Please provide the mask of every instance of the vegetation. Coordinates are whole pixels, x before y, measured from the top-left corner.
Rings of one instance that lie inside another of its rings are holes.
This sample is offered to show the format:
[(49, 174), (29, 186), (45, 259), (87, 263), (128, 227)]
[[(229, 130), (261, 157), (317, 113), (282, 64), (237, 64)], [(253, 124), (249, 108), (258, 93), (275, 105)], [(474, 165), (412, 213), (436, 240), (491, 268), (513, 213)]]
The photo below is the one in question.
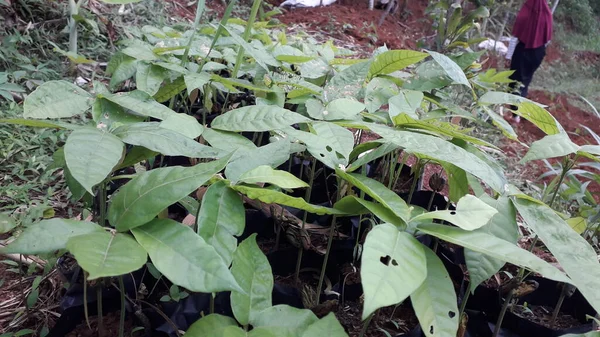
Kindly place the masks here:
[[(422, 330), (433, 336), (456, 336), (464, 317), (469, 294), (509, 263), (519, 268), (505, 296), (494, 334), (498, 335), (504, 316), (526, 276), (531, 273), (577, 288), (595, 310), (600, 310), (600, 266), (595, 248), (599, 245), (599, 206), (578, 175), (597, 181), (599, 176), (583, 169), (597, 166), (600, 145), (577, 145), (543, 105), (505, 92), (510, 72), (481, 71), (481, 53), (457, 48), (473, 42), (466, 33), (485, 15), (439, 12), (452, 18), (446, 38), (437, 42), (437, 51), (389, 50), (382, 46), (368, 58), (358, 58), (331, 43), (313, 43), (289, 36), (269, 18), (273, 13), (260, 13), (261, 0), (254, 0), (248, 20), (230, 17), (236, 2), (230, 2), (219, 24), (203, 23), (204, 2), (198, 3), (194, 25), (145, 25), (117, 43), (106, 69), (85, 57), (87, 47), (61, 52), (69, 59), (65, 73), (93, 64), (90, 76), (79, 84), (62, 78), (34, 59), (21, 74), (13, 63), (25, 61), (19, 47), (3, 49), (3, 61), (11, 66), (3, 77), (10, 114), (1, 116), (3, 153), (2, 174), (20, 187), (3, 189), (0, 229), (15, 238), (0, 251), (54, 261), (61, 256), (72, 256), (84, 271), (84, 287), (94, 288), (100, 299), (105, 285), (118, 288), (121, 295), (120, 337), (124, 335), (125, 306), (146, 306), (144, 300), (127, 296), (123, 281), (141, 269), (168, 284), (169, 293), (161, 301), (181, 301), (192, 293), (212, 293), (211, 310), (187, 329), (186, 336), (348, 336), (332, 312), (318, 318), (312, 310), (322, 303), (328, 260), (346, 218), (359, 218), (359, 226), (353, 239), (354, 265), (360, 276), (364, 298), (361, 314), (366, 329), (377, 310), (410, 300)], [(273, 269), (253, 232), (246, 227), (245, 207), (255, 207), (271, 216), (288, 241), (298, 249), (295, 280), (297, 285), (304, 252), (314, 248), (311, 238), (316, 225), (307, 219), (313, 215), (329, 215), (320, 276), (306, 309), (273, 304)], [(514, 129), (497, 113), (498, 107), (511, 105), (546, 136), (531, 145), (522, 162), (559, 158), (560, 166), (552, 166), (553, 179), (540, 196), (527, 195), (507, 181), (504, 170), (490, 154), (499, 147), (472, 134), (470, 127), (490, 121), (507, 139), (519, 139)], [(468, 292), (459, 295), (437, 250), (448, 244), (463, 247), (469, 278)], [(31, 202), (31, 190), (41, 185), (36, 203), (44, 204), (50, 195), (68, 190), (71, 214), (40, 213), (27, 219), (14, 210)], [(448, 187), (447, 209), (432, 207), (433, 196), (426, 208), (412, 203), (418, 178), (427, 166), (444, 173), (427, 182), (433, 193)], [(214, 313), (214, 298), (221, 292), (231, 292), (232, 318)], [(406, 198), (399, 197), (397, 187), (409, 158), (413, 160), (411, 185)], [(196, 217), (193, 226), (169, 217), (168, 208), (179, 203)], [(518, 216), (535, 236), (530, 251), (518, 246)], [(321, 204), (312, 193), (318, 176), (335, 180)], [(531, 252), (539, 241), (559, 262), (561, 270)], [(70, 25), (77, 31), (94, 25), (71, 14)], [(302, 163), (300, 175), (289, 168), (295, 160)], [(168, 165), (173, 157), (186, 159), (178, 165)], [(366, 174), (367, 168), (377, 167), (376, 174)], [(102, 301), (97, 301), (97, 311), (102, 313)], [(421, 239), (431, 237), (431, 246)]]

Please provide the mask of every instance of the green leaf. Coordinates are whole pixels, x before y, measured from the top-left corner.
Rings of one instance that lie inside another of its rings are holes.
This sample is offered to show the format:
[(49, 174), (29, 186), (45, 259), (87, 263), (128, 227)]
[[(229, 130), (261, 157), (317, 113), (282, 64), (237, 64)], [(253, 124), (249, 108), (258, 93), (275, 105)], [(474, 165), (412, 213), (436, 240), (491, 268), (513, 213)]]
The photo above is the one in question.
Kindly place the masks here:
[(368, 72), (367, 79), (370, 79), (378, 75), (385, 75), (405, 68), (411, 65), (419, 62), (425, 58), (428, 54), (410, 50), (390, 50), (392, 51), (387, 51), (378, 55), (371, 64)]
[(121, 126), (114, 130), (113, 134), (123, 140), (123, 142), (133, 145), (142, 146), (150, 150), (169, 156), (184, 156), (194, 158), (217, 158), (222, 156), (223, 152), (201, 144), (193, 140), (178, 132), (162, 127), (160, 122), (144, 122)]
[(419, 222), (430, 219), (437, 219), (447, 221), (463, 229), (471, 231), (482, 227), (488, 223), (492, 217), (496, 215), (498, 211), (473, 195), (466, 195), (458, 201), (455, 211), (444, 210), (429, 212), (420, 215), (410, 220), (412, 221)]
[(110, 60), (108, 64), (106, 73), (111, 76), (110, 83), (110, 88), (114, 89), (121, 83), (127, 80), (136, 74), (138, 60), (132, 57), (126, 55), (118, 51)]
[(243, 203), (238, 193), (228, 187), (224, 181), (219, 181), (209, 187), (202, 199), (201, 206), (197, 216), (197, 232), (207, 243), (213, 246), (226, 265), (230, 265), (237, 246), (237, 239), (233, 236), (238, 236), (243, 233), (245, 225), (245, 212)]
[(448, 57), (442, 54), (432, 51), (428, 51), (429, 55), (431, 55), (434, 60), (441, 66), (449, 77), (456, 83), (465, 85), (469, 87), (471, 86), (465, 74), (462, 70), (458, 64)]
[(498, 192), (502, 192), (506, 183), (505, 177), (481, 159), (475, 155), (470, 153), (462, 148), (442, 139), (428, 135), (411, 132), (394, 130), (387, 127), (374, 124), (370, 124), (369, 128), (381, 136), (386, 140), (395, 144), (405, 149), (409, 152), (424, 155), (432, 159), (450, 163), (477, 177), (486, 183), (493, 189)]
[[(480, 198), (489, 205), (498, 210), (486, 226), (476, 230), (473, 232), (481, 232), (507, 241), (516, 245), (518, 238), (518, 226), (516, 220), (516, 211), (510, 200), (506, 197), (499, 197), (497, 200), (483, 194)], [(481, 283), (494, 275), (505, 265), (505, 261), (491, 257), (470, 249), (465, 249), (464, 254), (469, 273), (470, 281), (469, 287), (472, 293)]]
[(558, 134), (546, 136), (540, 140), (536, 141), (532, 143), (526, 155), (522, 158), (520, 162), (523, 163), (533, 160), (561, 157), (577, 152), (579, 150), (579, 146), (571, 141), (567, 134), (560, 133)]
[(154, 99), (158, 102), (163, 103), (168, 101), (177, 95), (183, 92), (186, 88), (186, 84), (182, 75), (173, 80), (168, 80), (162, 85), (157, 93), (153, 95)]
[(224, 291), (237, 291), (244, 292), (237, 283), (228, 268), (212, 246), (206, 243), (203, 238), (196, 234), (189, 227), (169, 219), (156, 219), (145, 225), (131, 230), (135, 237), (148, 253), (155, 267), (167, 278), (173, 283), (194, 292), (202, 292), (206, 293)]
[(367, 84), (365, 100), (366, 107), (369, 113), (374, 113), (384, 105), (388, 103), (390, 98), (391, 98), (398, 94), (397, 86), (393, 82), (388, 79), (384, 78), (376, 78), (371, 81)]
[(75, 85), (65, 81), (47, 81), (26, 97), (23, 106), (24, 113), (23, 116), (27, 118), (44, 119), (49, 118), (66, 118), (81, 114), (89, 109), (94, 99), (87, 92)]
[(500, 129), (505, 136), (512, 140), (518, 140), (518, 136), (515, 131), (509, 123), (501, 116), (487, 107), (483, 105), (483, 111), (491, 118), (494, 125)]
[(148, 61), (153, 61), (158, 59), (158, 55), (154, 53), (150, 45), (146, 44), (139, 40), (132, 40), (136, 43), (130, 43), (128, 46), (121, 50), (122, 53), (128, 56), (135, 58), (139, 60)]
[(383, 205), (352, 196), (346, 196), (336, 203), (334, 204), (334, 208), (349, 214), (362, 214), (370, 212), (380, 219), (383, 222), (391, 223), (392, 224), (399, 228), (406, 228), (406, 223), (389, 209)]
[(348, 337), (348, 335), (345, 331), (343, 327), (336, 318), (334, 313), (330, 312), (329, 314), (318, 321), (310, 325), (304, 332), (300, 337), (313, 337), (317, 336), (330, 337)]
[(522, 199), (515, 199), (513, 203), (529, 228), (536, 233), (571, 279), (570, 283), (576, 286), (590, 304), (596, 311), (600, 311), (600, 293), (596, 290), (600, 289), (600, 265), (597, 254), (587, 241), (579, 235), (550, 207)]
[(381, 143), (377, 141), (373, 141), (360, 144), (355, 147), (350, 156), (352, 158), (357, 158), (347, 167), (346, 172), (353, 172), (360, 168), (364, 165), (374, 160), (382, 157), (391, 152), (397, 150), (400, 146), (390, 143)]
[(304, 123), (311, 120), (295, 112), (275, 106), (270, 106), (264, 105), (262, 106), (247, 106), (229, 111), (215, 118), (211, 124), (212, 128), (228, 131), (254, 131), (256, 132), (269, 131), (289, 126), (298, 123)]
[(140, 122), (143, 122), (144, 118), (136, 115), (126, 113), (122, 107), (114, 103), (103, 98), (97, 98), (92, 106), (92, 117), (98, 126), (108, 130), (112, 129), (112, 126), (116, 124), (128, 124)]
[(146, 63), (140, 62), (137, 64), (136, 79), (136, 85), (138, 89), (152, 96), (156, 94), (159, 90), (162, 83), (168, 76), (168, 72), (163, 68), (159, 66)]
[(446, 172), (448, 179), (447, 183), (449, 187), (449, 191), (448, 196), (450, 200), (456, 202), (469, 193), (469, 185), (468, 181), (467, 174), (464, 170), (452, 164), (448, 163), (439, 163)]
[(407, 222), (410, 217), (410, 211), (406, 202), (395, 193), (379, 182), (360, 174), (348, 173), (338, 169), (336, 173), (339, 177), (347, 181), (354, 186), (358, 187), (358, 188), (393, 212), (396, 216), (406, 222)]
[(231, 29), (226, 26), (223, 28), (225, 28), (239, 47), (243, 48), (245, 52), (249, 55), (263, 68), (268, 71), (269, 70), (268, 66), (272, 66), (277, 67), (281, 64), (273, 57), (271, 53), (267, 52), (264, 48), (257, 48), (256, 45), (253, 45), (247, 42), (241, 37), (237, 34)]
[(97, 231), (102, 231), (102, 228), (95, 223), (55, 218), (55, 219), (43, 220), (38, 223), (28, 226), (17, 238), (17, 239), (4, 248), (0, 249), (0, 253), (5, 254), (17, 253), (20, 254), (40, 254), (51, 253), (66, 248), (67, 241), (72, 237), (90, 233)]
[(188, 329), (185, 334), (188, 337), (223, 336), (223, 330), (229, 327), (238, 327), (237, 322), (233, 318), (216, 314), (212, 314), (205, 316), (193, 323)]
[(291, 207), (303, 210), (320, 215), (327, 214), (345, 215), (344, 212), (331, 208), (309, 204), (302, 198), (292, 197), (281, 192), (268, 189), (258, 188), (240, 185), (236, 185), (231, 187), (245, 195), (251, 199), (257, 200), (269, 204), (277, 204)]
[(335, 120), (352, 120), (357, 118), (360, 112), (361, 112), (365, 109), (365, 105), (362, 103), (353, 99), (347, 98), (339, 98), (328, 103), (325, 109), (322, 113), (323, 115), (323, 119), (330, 121)]
[(299, 140), (306, 145), (308, 151), (318, 160), (332, 169), (336, 169), (341, 165), (346, 166), (349, 160), (350, 154), (353, 148), (354, 142), (354, 136), (349, 130), (332, 123), (326, 122), (316, 122), (312, 124), (313, 133), (299, 131), (292, 128), (288, 128), (283, 131), (293, 138)]
[(14, 219), (10, 216), (6, 214), (2, 213), (0, 213), (0, 234), (4, 234), (9, 232), (16, 227), (17, 227), (17, 224)]
[(457, 306), (457, 298), (453, 283), (443, 263), (432, 250), (427, 247), (423, 247), (426, 256), (427, 276), (424, 282), (410, 295), (413, 308), (421, 326), (423, 333), (428, 337), (456, 337), (459, 323), (459, 314)]
[(284, 305), (277, 305), (261, 311), (251, 322), (254, 328), (270, 329), (277, 332), (273, 337), (287, 337), (302, 336), (303, 332), (311, 325), (317, 322), (318, 318), (314, 315), (312, 311), (305, 309), (299, 309)]
[(104, 94), (102, 97), (124, 108), (132, 111), (140, 115), (163, 120), (176, 113), (164, 105), (157, 102), (148, 94), (139, 90), (127, 92), (128, 93)]
[(192, 90), (200, 88), (203, 88), (204, 86), (205, 85), (211, 81), (211, 77), (210, 74), (203, 72), (199, 73), (195, 73), (185, 74), (184, 76), (184, 80), (187, 89), (188, 95), (190, 94)]
[[(582, 217), (575, 217), (566, 220), (567, 224), (578, 234), (580, 235), (587, 229), (588, 225), (586, 219)], [(2, 221), (0, 219), (0, 228), (2, 227), (1, 225)]]
[(67, 129), (73, 130), (79, 127), (78, 125), (66, 123), (56, 121), (47, 121), (24, 119), (0, 119), (0, 123), (3, 123), (16, 125), (20, 125), (32, 127), (46, 128)]
[(272, 294), (274, 282), (271, 267), (267, 258), (261, 250), (256, 242), (256, 234), (253, 234), (241, 243), (235, 252), (231, 271), (237, 282), (244, 290), (246, 294), (234, 292), (231, 295), (231, 305), (234, 315), (240, 324), (246, 326), (251, 322), (254, 323), (257, 316), (260, 312), (269, 308), (272, 306)]
[(157, 157), (158, 153), (141, 146), (133, 146), (129, 152), (125, 157), (123, 161), (115, 170), (118, 170), (123, 168), (130, 167), (142, 161), (152, 158)]
[(410, 117), (414, 119), (419, 119), (419, 118), (416, 112), (420, 106), (424, 96), (422, 92), (410, 90), (402, 89), (398, 95), (394, 96), (389, 99), (389, 114), (391, 119), (394, 120), (394, 117), (404, 113)]
[(195, 139), (200, 136), (203, 132), (204, 128), (198, 121), (195, 117), (182, 113), (178, 113), (168, 117), (160, 123), (159, 127), (163, 128), (178, 132), (191, 139)]
[(64, 149), (65, 160), (70, 173), (90, 194), (94, 194), (92, 188), (106, 179), (106, 178), (120, 162), (124, 155), (125, 146), (121, 140), (115, 136), (109, 133), (96, 128), (81, 128), (72, 132), (67, 139)]
[(528, 251), (520, 248), (514, 244), (481, 231), (467, 231), (454, 227), (430, 223), (417, 225), (417, 229), (422, 232), (437, 237), (441, 239), (487, 255), (491, 257), (505, 261), (521, 267), (527, 268), (538, 273), (547, 278), (560, 282), (573, 283), (568, 277), (555, 267), (546, 262)]
[(100, 0), (100, 1), (111, 4), (125, 4), (134, 3), (142, 1), (143, 0)]
[(244, 173), (240, 176), (239, 181), (247, 184), (264, 183), (272, 184), (284, 189), (290, 189), (308, 187), (308, 184), (286, 171), (276, 170), (269, 166), (263, 165)]
[(236, 152), (230, 163), (225, 170), (225, 174), (228, 179), (235, 183), (240, 179), (241, 175), (262, 165), (267, 165), (276, 167), (284, 163), (289, 159), (290, 149), (290, 143), (286, 140), (280, 140), (258, 148), (252, 149), (246, 149)]
[(175, 203), (191, 193), (206, 182), (215, 174), (222, 170), (230, 159), (229, 156), (218, 160), (189, 167), (169, 167), (156, 169), (142, 173), (119, 189), (113, 196), (108, 211), (108, 219), (112, 225), (122, 232), (142, 225), (148, 222), (170, 205)]
[(214, 148), (228, 152), (234, 152), (238, 150), (246, 151), (245, 150), (255, 149), (256, 145), (249, 139), (245, 137), (240, 134), (232, 132), (215, 130), (211, 128), (205, 128), (202, 137)]
[(408, 233), (399, 231), (396, 227), (390, 224), (382, 224), (373, 228), (368, 234), (364, 245), (361, 262), (362, 267), (360, 273), (365, 297), (362, 317), (363, 321), (378, 309), (383, 307), (400, 303), (418, 288), (426, 278), (427, 272), (426, 256), (422, 244)]
[(69, 251), (73, 254), (78, 263), (85, 271), (89, 273), (88, 280), (92, 280), (104, 277), (110, 277), (117, 276), (129, 273), (139, 269), (146, 263), (147, 259), (146, 251), (129, 235), (104, 231), (96, 231), (91, 233), (76, 236), (69, 239), (66, 246)]
[(368, 61), (355, 64), (336, 74), (327, 84), (324, 89), (323, 96), (326, 100), (331, 101), (338, 98), (351, 97), (358, 99), (361, 99), (365, 96), (360, 94), (363, 89), (363, 85), (368, 74), (371, 63), (372, 62)]

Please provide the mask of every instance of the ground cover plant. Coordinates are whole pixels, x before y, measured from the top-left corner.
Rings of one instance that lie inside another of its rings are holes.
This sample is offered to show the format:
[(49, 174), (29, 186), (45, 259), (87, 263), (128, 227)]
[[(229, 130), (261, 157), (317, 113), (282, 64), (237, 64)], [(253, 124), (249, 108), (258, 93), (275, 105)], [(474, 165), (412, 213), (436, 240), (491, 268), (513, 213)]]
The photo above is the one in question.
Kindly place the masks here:
[[(254, 1), (247, 21), (229, 16), (236, 3), (231, 1), (218, 25), (200, 22), (205, 6), (200, 2), (192, 27), (145, 26), (131, 32), (107, 64), (108, 81), (94, 80), (84, 87), (62, 80), (46, 81), (24, 98), (22, 117), (3, 118), (1, 123), (60, 130), (68, 137), (53, 154), (54, 167), (61, 169), (72, 200), (81, 203), (87, 211), (81, 219), (42, 214), (27, 222), (2, 214), (2, 231), (15, 237), (1, 252), (76, 264), (59, 271), (81, 289), (80, 305), (72, 306), (89, 325), (89, 316), (97, 315), (98, 335), (105, 335), (102, 312), (116, 306), (120, 311), (117, 335), (124, 336), (127, 310), (140, 322), (139, 334), (151, 334), (153, 313), (163, 321), (161, 333), (190, 336), (324, 336), (368, 335), (373, 320), (385, 309), (411, 306), (418, 321), (417, 333), (429, 336), (462, 336), (467, 328), (470, 304), (484, 290), (482, 284), (502, 270), (511, 276), (492, 296), (497, 308), (489, 335), (499, 336), (505, 319), (528, 309), (522, 301), (535, 276), (562, 288), (549, 328), (553, 328), (563, 302), (581, 296), (581, 313), (593, 316), (599, 307), (600, 263), (592, 245), (598, 242), (596, 202), (572, 176), (581, 158), (597, 163), (600, 145), (576, 145), (558, 121), (539, 103), (502, 92), (509, 72), (481, 71), (479, 52), (454, 50), (446, 55), (432, 50), (391, 50), (382, 46), (369, 57), (358, 57), (332, 43), (313, 43), (288, 35), (264, 12), (258, 21), (262, 1)], [(522, 162), (559, 157), (563, 164), (541, 198), (527, 195), (507, 181), (504, 171), (490, 153), (499, 147), (472, 134), (467, 126), (489, 122), (509, 139), (518, 140), (518, 133), (498, 114), (498, 106), (517, 105), (516, 112), (546, 135), (530, 147)], [(197, 295), (206, 300), (187, 321), (173, 320), (156, 307), (158, 302), (179, 303)], [(350, 279), (354, 280), (359, 331), (339, 323), (334, 306), (352, 297)], [(561, 198), (588, 203), (573, 217), (556, 211)], [(531, 252), (542, 243), (558, 263), (553, 265)], [(426, 181), (430, 191), (419, 190), (419, 178), (427, 167), (439, 172)], [(518, 246), (519, 231), (535, 233), (529, 250)], [(282, 280), (296, 293), (301, 302), (281, 298)], [(585, 230), (575, 230), (586, 217)], [(439, 41), (439, 51), (449, 50)], [(88, 61), (71, 57), (73, 63)], [(511, 275), (505, 265), (515, 266)], [(447, 199), (437, 193), (447, 190)]]

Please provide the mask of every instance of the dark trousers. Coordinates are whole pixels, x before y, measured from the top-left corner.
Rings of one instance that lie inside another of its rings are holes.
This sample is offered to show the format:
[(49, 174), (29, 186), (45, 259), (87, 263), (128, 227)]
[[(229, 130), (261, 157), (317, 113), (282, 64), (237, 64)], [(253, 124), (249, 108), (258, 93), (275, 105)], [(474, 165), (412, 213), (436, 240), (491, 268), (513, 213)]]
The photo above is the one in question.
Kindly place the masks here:
[[(528, 93), (528, 88), (533, 78), (534, 73), (540, 66), (546, 54), (546, 47), (542, 46), (534, 49), (526, 49), (524, 43), (519, 42), (515, 49), (511, 62), (510, 70), (514, 70), (514, 72), (510, 77), (511, 79), (521, 83), (523, 85), (520, 89), (520, 95), (526, 98)], [(513, 83), (509, 86), (514, 90), (519, 84), (517, 83)]]

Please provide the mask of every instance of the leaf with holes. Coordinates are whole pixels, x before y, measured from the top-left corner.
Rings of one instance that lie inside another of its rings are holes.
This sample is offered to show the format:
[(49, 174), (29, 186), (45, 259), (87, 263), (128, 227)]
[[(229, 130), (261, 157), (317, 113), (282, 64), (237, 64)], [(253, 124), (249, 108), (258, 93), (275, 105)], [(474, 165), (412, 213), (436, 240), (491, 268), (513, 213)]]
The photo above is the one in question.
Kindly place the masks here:
[(207, 243), (189, 227), (169, 219), (156, 219), (145, 225), (131, 230), (138, 242), (148, 253), (155, 267), (168, 279), (174, 284), (195, 292), (202, 292), (206, 293), (224, 291), (234, 291), (245, 292), (235, 280), (228, 267), (219, 256), (213, 247)]
[(216, 161), (200, 164), (190, 167), (169, 167), (156, 169), (142, 173), (119, 189), (113, 196), (108, 211), (108, 219), (112, 225), (122, 232), (142, 225), (148, 222), (170, 205), (175, 203), (191, 193), (206, 182), (215, 174), (222, 170), (230, 159), (229, 156)]
[(29, 118), (43, 119), (50, 118), (66, 118), (81, 114), (89, 109), (94, 100), (91, 95), (74, 84), (64, 81), (48, 81), (41, 85), (34, 91), (26, 97), (23, 105), (24, 117)]
[(451, 243), (456, 244), (475, 251), (480, 252), (494, 258), (502, 260), (531, 270), (538, 273), (547, 278), (560, 282), (573, 283), (567, 276), (555, 267), (531, 253), (507, 241), (489, 234), (478, 231), (468, 231), (455, 227), (430, 223), (417, 225), (417, 229), (422, 232), (436, 237)]
[(364, 92), (362, 95), (363, 87), (363, 83), (364, 83), (372, 63), (371, 61), (356, 63), (352, 65), (342, 71), (337, 73), (326, 85), (323, 92), (324, 100), (331, 101), (340, 98), (349, 97), (353, 97), (360, 100), (360, 99), (364, 98)]
[(427, 272), (427, 276), (424, 282), (410, 296), (412, 305), (425, 336), (430, 337), (456, 337), (459, 323), (459, 317), (457, 305), (457, 298), (453, 283), (443, 263), (432, 250), (427, 247), (423, 247), (426, 256)]
[(280, 140), (258, 148), (252, 149), (246, 149), (236, 152), (225, 170), (226, 177), (234, 183), (238, 181), (243, 174), (260, 166), (265, 165), (276, 167), (284, 163), (289, 159), (290, 151), (290, 143), (286, 140)]
[(256, 242), (256, 234), (253, 234), (243, 241), (236, 250), (234, 256), (231, 271), (237, 282), (244, 290), (246, 294), (234, 292), (231, 295), (231, 306), (234, 314), (239, 323), (244, 326), (255, 321), (255, 317), (262, 311), (272, 306), (272, 294), (274, 282), (271, 267), (267, 258), (261, 250)]
[(119, 127), (113, 131), (114, 135), (122, 139), (125, 143), (133, 145), (142, 146), (150, 150), (169, 156), (184, 156), (192, 158), (218, 158), (223, 156), (225, 152), (213, 148), (199, 143), (191, 139), (180, 133), (161, 126), (162, 123), (154, 122), (145, 122), (126, 125)]
[(38, 223), (26, 227), (22, 233), (12, 242), (4, 248), (0, 249), (0, 253), (5, 254), (40, 254), (51, 253), (66, 248), (67, 241), (72, 237), (89, 233), (104, 230), (99, 225), (90, 222), (61, 219), (57, 219), (43, 220)]
[(70, 173), (90, 194), (94, 194), (92, 188), (106, 179), (113, 170), (121, 161), (124, 155), (125, 146), (119, 138), (107, 132), (94, 128), (81, 128), (72, 132), (67, 139), (64, 149), (65, 160)]
[(429, 55), (431, 55), (434, 60), (439, 64), (450, 78), (456, 83), (468, 86), (471, 86), (465, 74), (462, 70), (458, 64), (448, 57), (442, 54), (432, 51), (428, 51)]
[(400, 303), (418, 288), (426, 278), (427, 272), (426, 256), (422, 244), (409, 234), (401, 231), (391, 224), (381, 224), (373, 228), (368, 234), (364, 245), (361, 262), (362, 267), (360, 273), (365, 297), (362, 317), (363, 321), (378, 309), (383, 307)]
[(600, 312), (600, 293), (596, 290), (600, 289), (600, 265), (597, 254), (592, 247), (583, 237), (579, 235), (550, 207), (523, 199), (516, 199), (512, 201), (527, 225), (537, 234), (561, 266), (572, 279), (571, 284), (575, 285), (594, 309)]
[(306, 145), (308, 151), (318, 160), (327, 166), (333, 169), (337, 168), (341, 165), (347, 165), (354, 143), (354, 136), (349, 130), (332, 123), (326, 122), (316, 122), (311, 125), (314, 133), (304, 132), (291, 128), (287, 128), (283, 131), (292, 138), (300, 141)]
[[(500, 197), (496, 200), (485, 194), (480, 197), (482, 201), (495, 208), (498, 212), (492, 218), (487, 225), (474, 231), (488, 234), (507, 241), (516, 245), (518, 238), (518, 226), (516, 220), (516, 211), (510, 200), (506, 197)], [(505, 265), (505, 261), (491, 257), (470, 249), (465, 249), (464, 254), (469, 273), (470, 281), (469, 287), (471, 292), (474, 292), (477, 286), (494, 275)]]
[(411, 132), (395, 130), (384, 126), (373, 124), (369, 124), (369, 128), (381, 136), (386, 140), (403, 148), (412, 153), (424, 155), (432, 159), (448, 162), (479, 178), (497, 192), (502, 192), (506, 183), (506, 179), (500, 172), (478, 157), (462, 148), (442, 139), (433, 136)]
[(264, 106), (247, 106), (229, 111), (215, 118), (211, 124), (212, 128), (220, 130), (240, 132), (238, 131), (256, 131), (254, 132), (269, 131), (286, 127), (298, 123), (304, 123), (311, 120), (295, 112), (275, 106), (262, 105)]
[(239, 179), (241, 182), (249, 184), (264, 183), (272, 184), (284, 189), (290, 189), (308, 187), (308, 184), (286, 171), (276, 170), (269, 166), (262, 165), (243, 174)]
[(370, 65), (367, 77), (368, 80), (378, 75), (385, 75), (403, 69), (424, 59), (428, 55), (425, 53), (409, 50), (390, 50), (382, 53), (375, 57), (374, 61)]
[(147, 262), (147, 253), (131, 236), (119, 233), (112, 233), (105, 231), (96, 231), (91, 233), (76, 236), (69, 239), (66, 246), (69, 251), (73, 254), (78, 263), (88, 274), (88, 280), (92, 280), (104, 277), (112, 277), (130, 273), (141, 268)]
[(366, 89), (365, 98), (364, 102), (365, 102), (368, 113), (374, 113), (384, 105), (389, 103), (389, 99), (399, 94), (396, 84), (390, 80), (385, 78), (376, 78), (369, 82)]
[(249, 199), (257, 200), (269, 204), (277, 204), (291, 207), (303, 210), (320, 215), (327, 214), (346, 215), (346, 213), (336, 209), (315, 205), (308, 203), (302, 198), (292, 197), (281, 192), (273, 190), (239, 185), (230, 187), (246, 195)]
[(428, 212), (411, 219), (411, 222), (423, 222), (424, 220), (435, 219), (447, 221), (465, 230), (474, 230), (482, 227), (488, 223), (492, 217), (498, 213), (496, 209), (490, 206), (478, 198), (472, 195), (466, 195), (458, 201), (455, 212), (447, 210)]
[(406, 202), (395, 193), (379, 182), (360, 174), (351, 173), (347, 173), (337, 168), (336, 174), (341, 178), (365, 192), (368, 195), (393, 212), (398, 218), (402, 219), (402, 221), (407, 222), (410, 217), (410, 211)]
[(224, 181), (219, 181), (210, 186), (207, 190), (202, 199), (201, 206), (197, 216), (197, 230), (199, 235), (209, 244), (214, 247), (217, 252), (229, 267), (237, 246), (237, 239), (234, 237), (242, 234), (245, 226), (245, 212), (242, 200), (238, 193), (228, 187)]

